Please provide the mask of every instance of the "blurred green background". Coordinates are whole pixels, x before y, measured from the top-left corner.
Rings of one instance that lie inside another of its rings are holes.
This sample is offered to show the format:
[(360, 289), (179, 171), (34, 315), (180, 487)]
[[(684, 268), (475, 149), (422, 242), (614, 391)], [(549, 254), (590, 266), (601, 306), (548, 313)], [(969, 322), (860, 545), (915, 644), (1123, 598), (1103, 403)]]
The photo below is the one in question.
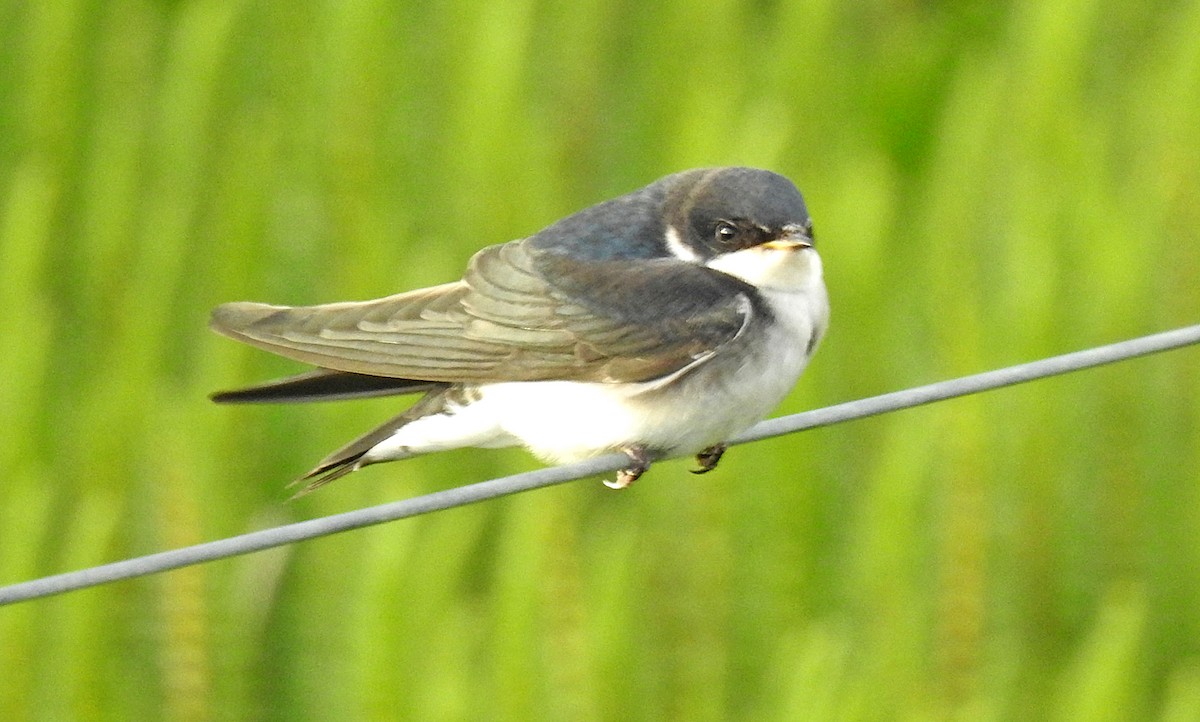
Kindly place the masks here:
[[(212, 406), (205, 394), (298, 368), (207, 332), (208, 309), (231, 299), (294, 304), (369, 298), (456, 278), (474, 249), (528, 234), (572, 211), (688, 167), (740, 163), (777, 169), (802, 187), (815, 220), (833, 305), (831, 334), (782, 412), (793, 412), (1200, 321), (1200, 2), (1115, 0), (993, 2), (694, 0), (275, 3), (250, 0), (19, 0), (0, 3), (0, 577), (3, 584), (373, 504), (536, 467), (525, 452), (463, 450), (370, 469), (292, 504), (282, 486), (333, 448), (395, 412), (397, 400), (285, 408)], [(15, 720), (771, 720), (1200, 720), (1200, 352), (1194, 349), (734, 449), (715, 474), (694, 478), (683, 460), (661, 463), (629, 493), (610, 493), (595, 479), (278, 550), (0, 609), (0, 718)]]

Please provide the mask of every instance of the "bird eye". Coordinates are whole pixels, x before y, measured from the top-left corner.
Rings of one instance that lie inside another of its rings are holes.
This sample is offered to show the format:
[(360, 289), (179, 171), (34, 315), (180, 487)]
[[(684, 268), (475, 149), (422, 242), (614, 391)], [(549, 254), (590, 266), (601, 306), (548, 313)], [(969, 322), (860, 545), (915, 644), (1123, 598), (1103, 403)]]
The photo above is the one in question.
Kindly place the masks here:
[(719, 221), (715, 228), (715, 238), (718, 243), (727, 245), (735, 239), (738, 233), (737, 229), (733, 224), (726, 221)]

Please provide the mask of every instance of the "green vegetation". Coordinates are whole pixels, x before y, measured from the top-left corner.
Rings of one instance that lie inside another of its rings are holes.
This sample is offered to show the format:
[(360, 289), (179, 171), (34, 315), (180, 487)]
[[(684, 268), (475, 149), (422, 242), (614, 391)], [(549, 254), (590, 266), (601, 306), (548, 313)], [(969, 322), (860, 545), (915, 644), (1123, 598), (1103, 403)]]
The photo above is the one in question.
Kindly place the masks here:
[[(783, 411), (792, 412), (1200, 321), (1200, 2), (1105, 0), (989, 3), (624, 1), (442, 3), (62, 0), (0, 3), (0, 583), (9, 583), (516, 472), (537, 463), (521, 451), (460, 451), (370, 469), (292, 504), (282, 486), (329, 450), (394, 412), (396, 400), (293, 408), (216, 408), (205, 394), (297, 368), (206, 331), (211, 306), (242, 299), (294, 304), (365, 298), (454, 279), (474, 249), (530, 233), (562, 215), (685, 167), (737, 163), (773, 168), (796, 180), (814, 213), (834, 309), (830, 336)], [(715, 474), (693, 478), (684, 461), (663, 462), (626, 494), (592, 480), (206, 566), (0, 609), (0, 718), (13, 720), (202, 719), (327, 720), (1200, 720), (1200, 353), (1194, 349), (735, 449)]]

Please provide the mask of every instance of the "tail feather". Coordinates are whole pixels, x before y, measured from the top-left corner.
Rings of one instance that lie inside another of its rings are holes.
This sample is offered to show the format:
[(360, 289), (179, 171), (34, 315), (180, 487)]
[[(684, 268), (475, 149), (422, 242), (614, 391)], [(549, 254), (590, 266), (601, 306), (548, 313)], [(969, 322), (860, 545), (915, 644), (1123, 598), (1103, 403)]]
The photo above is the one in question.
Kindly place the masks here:
[(292, 482), (289, 487), (308, 482), (292, 498), (297, 498), (372, 463), (365, 456), (373, 447), (391, 436), (399, 429), (417, 419), (441, 412), (445, 407), (446, 398), (452, 387), (439, 383), (409, 409), (333, 452), (319, 462), (315, 468)]
[(282, 403), (344, 400), (426, 392), (445, 384), (377, 376), (318, 368), (307, 372), (269, 381), (250, 387), (215, 393), (210, 397), (215, 403)]

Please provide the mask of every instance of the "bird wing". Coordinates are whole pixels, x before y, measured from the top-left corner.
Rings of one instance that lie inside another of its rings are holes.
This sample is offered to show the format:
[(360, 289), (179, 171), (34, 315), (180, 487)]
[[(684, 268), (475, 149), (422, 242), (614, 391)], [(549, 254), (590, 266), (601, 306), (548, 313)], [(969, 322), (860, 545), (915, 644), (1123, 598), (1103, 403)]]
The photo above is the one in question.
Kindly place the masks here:
[(608, 382), (642, 382), (669, 376), (700, 363), (740, 336), (754, 315), (754, 289), (733, 277), (675, 259), (579, 260), (557, 251), (518, 241), (482, 250), (473, 257), (462, 281), (367, 301), (292, 308), (252, 303), (226, 303), (213, 311), (211, 326), (220, 333), (290, 358), (336, 371), (426, 382), (459, 383), (548, 380)]

